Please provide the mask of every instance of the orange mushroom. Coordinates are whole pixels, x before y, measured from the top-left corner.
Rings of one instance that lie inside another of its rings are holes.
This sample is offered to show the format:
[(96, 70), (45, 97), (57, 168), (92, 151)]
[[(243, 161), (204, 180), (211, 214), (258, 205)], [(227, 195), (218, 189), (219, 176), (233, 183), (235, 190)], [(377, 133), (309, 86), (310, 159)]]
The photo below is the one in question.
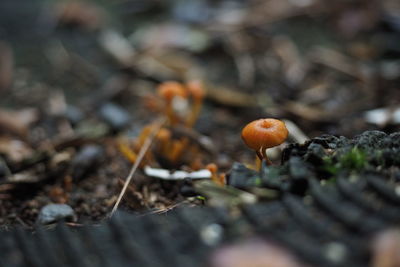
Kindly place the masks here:
[(276, 119), (258, 119), (248, 124), (243, 128), (241, 136), (246, 145), (255, 151), (259, 159), (261, 160), (265, 159), (268, 165), (271, 165), (272, 163), (268, 158), (266, 153), (266, 149), (282, 144), (286, 139), (288, 135), (288, 131), (286, 127), (284, 122)]
[(209, 163), (208, 165), (207, 163), (206, 169), (210, 171), (211, 173), (211, 177), (212, 181), (221, 186), (225, 185), (225, 174), (218, 174), (218, 166), (214, 163)]
[(187, 97), (187, 93), (184, 87), (180, 83), (172, 81), (168, 81), (160, 84), (157, 89), (159, 95), (163, 97), (167, 102), (171, 102), (172, 101), (174, 97), (179, 96), (185, 98)]
[(175, 124), (177, 120), (177, 118), (175, 114), (174, 115), (173, 101), (176, 97), (185, 98), (187, 98), (187, 92), (184, 86), (181, 84), (177, 82), (172, 81), (168, 81), (159, 85), (157, 89), (158, 94), (165, 100), (166, 104), (166, 114), (169, 120), (170, 124)]
[(193, 100), (193, 105), (187, 121), (187, 125), (188, 127), (192, 127), (195, 123), (197, 119), (201, 109), (202, 104), (205, 94), (206, 93), (203, 85), (201, 81), (195, 80), (187, 83), (186, 86)]

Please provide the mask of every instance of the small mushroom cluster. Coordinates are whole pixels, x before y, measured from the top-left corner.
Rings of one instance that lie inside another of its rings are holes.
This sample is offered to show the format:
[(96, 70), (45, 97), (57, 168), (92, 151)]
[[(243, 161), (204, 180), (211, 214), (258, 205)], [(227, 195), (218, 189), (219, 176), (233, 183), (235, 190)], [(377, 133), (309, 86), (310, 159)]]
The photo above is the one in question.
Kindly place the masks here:
[[(190, 81), (184, 84), (173, 81), (168, 81), (160, 84), (156, 89), (156, 94), (152, 96), (152, 100), (151, 105), (160, 113), (166, 117), (166, 123), (158, 132), (155, 137), (155, 141), (152, 150), (148, 151), (141, 165), (142, 167), (147, 164), (153, 165), (157, 165), (157, 158), (169, 165), (176, 167), (184, 163), (188, 165), (191, 169), (196, 170), (205, 167), (199, 148), (188, 136), (176, 134), (178, 128), (185, 129), (189, 132), (194, 131), (193, 127), (199, 116), (205, 94), (205, 90), (201, 81)], [(150, 124), (143, 128), (138, 137), (134, 141), (132, 145), (125, 142), (121, 142), (118, 149), (132, 162), (136, 161), (138, 152), (156, 125)], [(188, 159), (185, 163), (183, 159)], [(188, 153), (191, 156), (187, 157)]]
[[(164, 100), (164, 108), (162, 109), (165, 113), (169, 120), (170, 125), (175, 125), (179, 123), (183, 123), (188, 127), (192, 127), (196, 121), (200, 112), (203, 101), (205, 94), (205, 90), (202, 83), (199, 81), (190, 81), (184, 85), (180, 83), (172, 81), (168, 81), (163, 83), (158, 86), (157, 91), (158, 95)], [(181, 118), (185, 115), (186, 108), (189, 102), (189, 97), (191, 102), (190, 111), (186, 119)]]

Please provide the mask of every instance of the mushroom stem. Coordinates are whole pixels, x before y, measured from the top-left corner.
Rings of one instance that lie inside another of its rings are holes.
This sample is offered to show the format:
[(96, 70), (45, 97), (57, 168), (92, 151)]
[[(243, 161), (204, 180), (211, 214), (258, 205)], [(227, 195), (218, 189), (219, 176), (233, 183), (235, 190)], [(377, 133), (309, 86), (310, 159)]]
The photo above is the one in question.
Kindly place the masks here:
[(187, 121), (187, 126), (191, 128), (195, 123), (199, 115), (201, 109), (202, 103), (201, 101), (196, 101), (193, 105), (191, 112)]
[(263, 157), (263, 159), (265, 159), (267, 165), (272, 165), (272, 161), (268, 158), (266, 151), (266, 148), (262, 147), (264, 148), (261, 148), (261, 153)]
[(178, 118), (176, 113), (175, 115), (174, 106), (174, 98), (177, 97), (187, 98), (187, 93), (185, 87), (181, 84), (177, 82), (169, 81), (170, 82), (165, 82), (159, 85), (157, 89), (159, 95), (164, 99), (165, 103), (165, 111), (170, 124), (173, 125), (178, 122)]
[(190, 93), (192, 99), (192, 103), (193, 105), (190, 113), (187, 119), (186, 124), (188, 127), (193, 127), (199, 115), (202, 105), (205, 94), (205, 90), (203, 85), (201, 81), (191, 81), (186, 84), (187, 88)]
[(263, 156), (260, 150), (256, 150), (256, 153), (258, 157), (261, 161), (263, 160)]
[(260, 157), (256, 156), (255, 159), (255, 170), (257, 171), (261, 170), (261, 166), (262, 160), (258, 158)]
[(167, 115), (169, 125), (174, 125), (176, 122), (174, 113), (172, 105), (172, 103), (168, 103), (166, 109), (166, 117)]

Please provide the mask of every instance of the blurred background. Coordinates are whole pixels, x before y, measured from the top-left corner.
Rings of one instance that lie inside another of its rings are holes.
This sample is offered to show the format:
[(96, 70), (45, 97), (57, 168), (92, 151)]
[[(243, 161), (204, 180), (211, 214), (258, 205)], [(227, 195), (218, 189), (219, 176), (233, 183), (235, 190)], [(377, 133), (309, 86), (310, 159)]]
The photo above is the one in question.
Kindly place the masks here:
[[(302, 142), (304, 138), (327, 134), (353, 136), (367, 129), (377, 129), (391, 132), (400, 130), (400, 3), (395, 0), (370, 1), (352, 0), (329, 1), (319, 0), (269, 0), (227, 1), (185, 0), (165, 1), (115, 0), (81, 1), (3, 0), (0, 4), (0, 117), (1, 131), (21, 135), (28, 134), (30, 142), (37, 145), (75, 131), (87, 133), (88, 129), (98, 135), (106, 133), (121, 133), (135, 136), (142, 127), (153, 119), (151, 96), (160, 82), (170, 80), (184, 81), (202, 80), (207, 86), (207, 99), (195, 129), (214, 140), (218, 149), (236, 160), (242, 160), (243, 152), (248, 159), (253, 156), (238, 138), (240, 130), (248, 121), (261, 117), (284, 118), (292, 122), (296, 132), (292, 141)], [(67, 120), (67, 126), (59, 121), (59, 116)], [(25, 128), (40, 124), (40, 128)], [(225, 161), (227, 168), (231, 161)]]
[(75, 1), (53, 1), (3, 0), (0, 4), (0, 89), (2, 106), (13, 108), (32, 106), (48, 110), (48, 102), (53, 94), (62, 94), (67, 105), (82, 105), (83, 99), (98, 97), (111, 87), (119, 87), (111, 84), (112, 79), (127, 82), (111, 96), (129, 109), (137, 109), (134, 98), (142, 96), (160, 81), (202, 79), (208, 84), (210, 103), (248, 112), (259, 112), (275, 117), (290, 118), (311, 137), (325, 133), (352, 136), (370, 127), (393, 131), (399, 129), (400, 115), (399, 105), (400, 45), (400, 2), (393, 0), (373, 1), (342, 0), (333, 2), (320, 0), (216, 1), (195, 0), (157, 1), (123, 0)]

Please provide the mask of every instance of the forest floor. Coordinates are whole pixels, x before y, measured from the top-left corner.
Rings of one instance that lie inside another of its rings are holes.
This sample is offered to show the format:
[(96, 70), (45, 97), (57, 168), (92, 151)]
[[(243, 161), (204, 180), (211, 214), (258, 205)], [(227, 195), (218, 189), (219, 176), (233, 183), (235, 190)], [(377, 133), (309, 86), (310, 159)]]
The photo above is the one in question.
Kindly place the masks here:
[[(166, 114), (156, 88), (166, 80), (184, 83), (200, 80), (204, 85), (206, 94), (194, 127), (170, 125), (167, 129), (172, 135), (170, 143), (185, 144), (185, 151), (175, 161), (170, 158), (173, 148), (162, 150), (157, 142), (150, 149), (152, 154), (144, 162), (154, 168), (191, 171), (203, 169), (210, 163), (215, 163), (221, 173), (229, 173), (234, 163), (254, 164), (255, 153), (247, 148), (240, 137), (241, 130), (249, 121), (266, 117), (285, 119), (290, 133), (286, 143), (270, 153), (271, 160), (278, 166), (281, 161), (281, 151), (288, 143), (302, 143), (311, 138), (326, 134), (351, 138), (367, 130), (380, 130), (389, 133), (400, 131), (400, 8), (395, 1), (283, 1), (279, 0), (261, 1), (121, 1), (72, 2), (20, 1), (5, 0), (0, 3), (0, 223), (3, 227), (18, 225), (30, 228), (36, 224), (41, 208), (52, 203), (69, 205), (75, 213), (71, 223), (99, 222), (110, 214), (132, 165), (127, 148), (137, 153), (143, 145), (137, 137), (150, 137), (142, 131)], [(205, 200), (193, 196), (193, 180), (169, 181), (147, 176), (141, 165), (126, 193), (121, 206), (133, 212), (158, 213), (186, 203), (199, 204)], [(190, 113), (196, 103), (186, 100), (185, 114)]]

